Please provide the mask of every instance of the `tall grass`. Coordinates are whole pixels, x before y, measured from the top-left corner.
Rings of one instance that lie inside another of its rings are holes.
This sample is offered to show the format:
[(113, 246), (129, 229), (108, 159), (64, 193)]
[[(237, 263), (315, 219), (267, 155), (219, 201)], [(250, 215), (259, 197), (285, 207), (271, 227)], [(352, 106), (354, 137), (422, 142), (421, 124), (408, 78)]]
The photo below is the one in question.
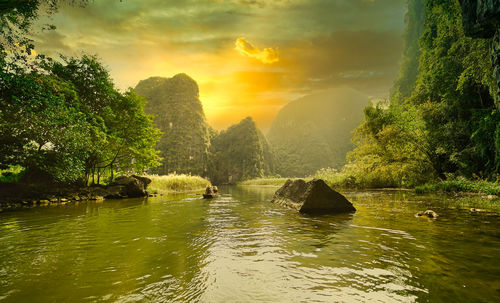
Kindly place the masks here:
[(451, 199), (442, 199), (439, 203), (440, 207), (448, 208), (467, 209), (474, 208), (482, 210), (487, 210), (500, 211), (500, 200), (495, 196), (490, 199), (485, 198), (480, 196), (463, 196), (461, 197), (455, 197)]
[(171, 174), (167, 175), (144, 175), (152, 180), (151, 184), (148, 187), (148, 192), (157, 194), (161, 194), (179, 192), (193, 191), (200, 190), (204, 190), (207, 185), (211, 185), (209, 181), (199, 176), (194, 176), (182, 174)]
[(417, 186), (415, 189), (417, 193), (440, 192), (465, 192), (478, 193), (490, 195), (500, 195), (500, 183), (496, 182), (490, 182), (483, 180), (477, 180), (473, 181), (458, 177), (460, 178), (446, 180), (435, 183), (427, 184), (421, 186)]

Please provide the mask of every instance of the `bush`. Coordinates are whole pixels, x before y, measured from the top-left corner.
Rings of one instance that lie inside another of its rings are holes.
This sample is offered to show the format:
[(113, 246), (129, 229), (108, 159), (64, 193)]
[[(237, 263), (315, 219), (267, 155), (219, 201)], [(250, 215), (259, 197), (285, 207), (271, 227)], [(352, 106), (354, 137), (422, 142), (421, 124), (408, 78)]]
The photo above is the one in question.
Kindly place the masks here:
[(4, 170), (0, 170), (0, 183), (18, 183), (21, 179), (23, 176), (25, 172), (24, 168), (20, 166), (15, 166)]
[(182, 174), (171, 174), (167, 175), (145, 175), (145, 177), (150, 178), (152, 181), (148, 187), (148, 191), (152, 193), (160, 193), (183, 192), (188, 191), (203, 190), (207, 185), (211, 185), (209, 181), (199, 176), (194, 176)]

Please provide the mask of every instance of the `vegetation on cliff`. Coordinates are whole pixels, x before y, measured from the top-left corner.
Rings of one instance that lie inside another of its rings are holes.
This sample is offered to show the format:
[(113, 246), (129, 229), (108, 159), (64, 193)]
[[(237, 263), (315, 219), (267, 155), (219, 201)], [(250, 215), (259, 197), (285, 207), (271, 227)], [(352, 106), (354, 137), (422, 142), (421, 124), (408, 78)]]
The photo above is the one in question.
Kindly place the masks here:
[[(500, 114), (494, 104), (495, 87), (489, 53), (489, 41), (482, 39), (472, 39), (464, 35), (461, 9), (457, 0), (435, 1), (411, 0), (409, 4), (405, 50), (400, 75), (389, 101), (369, 106), (364, 111), (366, 120), (356, 129), (354, 140), (356, 148), (348, 157), (349, 162), (340, 173), (333, 173), (344, 183), (362, 187), (413, 186), (444, 178), (448, 175), (458, 175), (468, 178), (477, 177), (495, 181), (500, 169)], [(418, 75), (414, 77), (414, 66), (418, 61)], [(414, 49), (418, 38), (418, 52)], [(423, 7), (425, 12), (419, 11)]]
[(271, 173), (274, 164), (271, 149), (264, 137), (257, 128), (253, 120), (249, 117), (237, 124), (230, 127), (226, 130), (221, 132), (212, 139), (210, 151), (210, 164), (209, 173), (210, 179), (214, 184), (227, 183), (234, 183), (243, 180), (260, 177)]
[(161, 174), (181, 173), (205, 176), (207, 172), (207, 168), (209, 141), (209, 130), (199, 97), (198, 85), (194, 80), (185, 74), (178, 74), (171, 78), (153, 77), (140, 81), (136, 87), (136, 92), (149, 100), (144, 111), (155, 116), (154, 120), (156, 125), (163, 133), (156, 147), (163, 159), (160, 167), (153, 170)]

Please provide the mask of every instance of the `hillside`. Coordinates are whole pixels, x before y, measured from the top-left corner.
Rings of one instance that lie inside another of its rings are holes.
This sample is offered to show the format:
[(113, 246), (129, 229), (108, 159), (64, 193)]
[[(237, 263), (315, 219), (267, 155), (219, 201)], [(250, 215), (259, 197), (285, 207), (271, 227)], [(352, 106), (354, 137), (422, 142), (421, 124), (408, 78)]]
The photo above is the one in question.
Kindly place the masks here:
[(363, 119), (363, 109), (368, 103), (368, 97), (349, 88), (335, 88), (316, 94), (307, 96), (287, 104), (278, 114), (272, 124), (267, 137), (276, 154), (277, 164), (276, 172), (285, 177), (310, 175), (319, 169), (326, 167), (340, 168), (345, 162), (346, 153), (352, 149), (351, 141), (351, 132)]
[(161, 165), (156, 172), (161, 174), (176, 173), (196, 174), (202, 176), (206, 175), (209, 141), (209, 130), (199, 97), (199, 91), (197, 83), (191, 78), (185, 74), (178, 74), (171, 78), (153, 77), (140, 81), (135, 88), (137, 93), (145, 97), (148, 101), (145, 108), (146, 113), (155, 115), (154, 121), (157, 127), (161, 129), (163, 135), (157, 145), (160, 155), (163, 159)]

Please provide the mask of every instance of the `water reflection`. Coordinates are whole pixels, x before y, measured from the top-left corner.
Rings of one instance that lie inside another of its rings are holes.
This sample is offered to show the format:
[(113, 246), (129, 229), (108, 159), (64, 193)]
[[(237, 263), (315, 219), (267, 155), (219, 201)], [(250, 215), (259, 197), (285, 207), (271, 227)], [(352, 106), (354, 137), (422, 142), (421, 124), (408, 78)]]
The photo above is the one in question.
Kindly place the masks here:
[[(497, 213), (472, 213), (468, 211), (446, 208), (446, 198), (433, 196), (419, 196), (406, 192), (345, 192), (358, 210), (355, 214), (314, 216), (302, 215), (269, 202), (276, 188), (254, 187), (221, 187), (221, 196), (212, 200), (204, 200), (192, 195), (165, 196), (156, 198), (84, 203), (70, 207), (36, 209), (0, 214), (0, 301), (25, 302), (83, 301), (144, 302), (287, 302), (378, 301), (382, 302), (447, 301), (498, 301), (499, 291), (500, 220)], [(441, 214), (438, 220), (417, 219), (412, 214), (430, 206)]]

